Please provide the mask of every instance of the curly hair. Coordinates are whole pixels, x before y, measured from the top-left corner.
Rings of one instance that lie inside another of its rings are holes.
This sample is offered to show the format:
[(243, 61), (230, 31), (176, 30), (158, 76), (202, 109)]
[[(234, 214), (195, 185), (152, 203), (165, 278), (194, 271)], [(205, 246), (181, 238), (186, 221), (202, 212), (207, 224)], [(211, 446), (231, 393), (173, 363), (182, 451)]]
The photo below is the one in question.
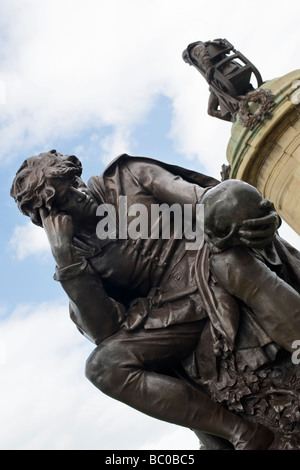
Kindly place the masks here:
[(55, 196), (55, 188), (53, 184), (55, 180), (63, 181), (72, 183), (81, 176), (82, 170), (82, 165), (78, 158), (74, 156), (66, 156), (54, 150), (27, 158), (17, 172), (11, 188), (10, 194), (15, 200), (20, 211), (31, 218), (31, 220), (35, 225), (42, 226), (39, 210), (42, 206), (51, 211), (53, 200)]

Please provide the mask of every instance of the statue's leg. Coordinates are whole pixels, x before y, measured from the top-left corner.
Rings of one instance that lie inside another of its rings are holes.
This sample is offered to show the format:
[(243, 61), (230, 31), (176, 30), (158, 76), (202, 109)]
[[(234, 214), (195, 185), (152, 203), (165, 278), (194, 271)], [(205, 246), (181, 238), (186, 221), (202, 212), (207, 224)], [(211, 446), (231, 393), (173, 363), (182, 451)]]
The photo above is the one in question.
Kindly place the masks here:
[(227, 121), (231, 121), (232, 117), (230, 113), (223, 115), (219, 109), (219, 100), (217, 96), (213, 93), (211, 93), (209, 97), (207, 113), (211, 116), (214, 117)]
[(218, 111), (219, 102), (218, 98), (214, 93), (210, 93), (208, 104), (207, 112), (210, 116), (214, 117), (221, 118), (221, 114), (219, 110)]
[(227, 291), (241, 300), (252, 309), (253, 312), (270, 338), (288, 351), (293, 352), (292, 344), (294, 340), (300, 340), (300, 294), (279, 277), (249, 250), (244, 247), (236, 247), (217, 254), (211, 255), (210, 262), (210, 267), (212, 272), (217, 279)]
[(202, 322), (188, 324), (153, 330), (146, 330), (142, 329), (132, 332), (122, 331), (107, 339), (96, 348), (87, 361), (86, 374), (90, 381), (104, 393), (146, 414), (162, 420), (222, 437), (233, 443), (236, 448), (255, 449), (259, 448), (264, 449), (268, 448), (273, 439), (273, 433), (262, 426), (251, 423), (228, 411), (220, 405), (214, 402), (206, 395), (183, 380), (158, 372), (163, 368), (187, 356), (195, 346), (201, 334)]

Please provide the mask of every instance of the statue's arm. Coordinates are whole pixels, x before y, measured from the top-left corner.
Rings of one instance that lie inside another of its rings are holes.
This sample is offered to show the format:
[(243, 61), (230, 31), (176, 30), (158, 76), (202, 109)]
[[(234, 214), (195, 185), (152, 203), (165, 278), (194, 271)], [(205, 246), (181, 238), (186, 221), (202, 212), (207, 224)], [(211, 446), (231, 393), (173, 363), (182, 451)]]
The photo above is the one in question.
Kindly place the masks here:
[(76, 275), (68, 280), (61, 280), (60, 282), (63, 288), (70, 300), (70, 316), (72, 320), (76, 325), (81, 333), (83, 334), (96, 344), (99, 344), (102, 340), (118, 331), (121, 324), (124, 319), (125, 307), (108, 296), (103, 286), (100, 277), (91, 272), (88, 265), (81, 273)]
[(196, 184), (190, 183), (178, 175), (172, 173), (160, 166), (154, 163), (137, 163), (133, 161), (127, 165), (126, 170), (130, 172), (131, 177), (135, 179), (138, 185), (140, 185), (144, 191), (148, 192), (161, 203), (171, 204), (178, 203), (183, 206), (186, 204), (190, 204), (194, 207), (201, 199), (207, 188), (203, 188)]
[[(200, 203), (203, 196), (209, 188), (204, 188), (196, 184), (190, 183), (179, 176), (175, 175), (154, 163), (137, 163), (133, 161), (127, 165), (127, 170), (131, 173), (131, 177), (135, 178), (137, 183), (146, 191), (150, 193), (161, 203), (166, 203), (170, 205), (178, 203), (184, 206), (184, 204), (191, 204), (195, 210), (196, 204)], [(240, 229), (239, 233), (241, 242), (245, 245), (251, 248), (262, 248), (273, 241), (276, 232), (281, 223), (280, 218), (276, 212), (272, 203), (267, 200), (263, 200), (261, 204), (266, 206), (266, 213), (269, 209), (269, 214), (261, 218), (245, 220)]]
[(46, 231), (53, 255), (57, 265), (55, 277), (61, 284), (70, 300), (70, 311), (72, 319), (78, 327), (80, 331), (92, 341), (97, 344), (107, 337), (115, 333), (119, 328), (124, 317), (125, 309), (122, 305), (110, 298), (107, 294), (98, 275), (94, 272), (85, 259), (78, 258), (72, 246), (73, 230), (73, 225), (71, 217), (63, 213), (51, 214), (45, 214), (44, 210), (41, 215), (44, 229)]

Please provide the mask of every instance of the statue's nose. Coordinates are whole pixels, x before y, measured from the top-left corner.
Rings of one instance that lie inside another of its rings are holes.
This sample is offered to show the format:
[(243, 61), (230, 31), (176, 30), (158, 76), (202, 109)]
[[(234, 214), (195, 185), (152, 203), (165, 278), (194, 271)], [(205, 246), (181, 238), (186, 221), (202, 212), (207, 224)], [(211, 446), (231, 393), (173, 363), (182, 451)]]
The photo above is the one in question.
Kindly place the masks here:
[(77, 201), (80, 202), (86, 199), (87, 195), (85, 191), (84, 190), (80, 190), (76, 188), (71, 187), (70, 189), (76, 196)]

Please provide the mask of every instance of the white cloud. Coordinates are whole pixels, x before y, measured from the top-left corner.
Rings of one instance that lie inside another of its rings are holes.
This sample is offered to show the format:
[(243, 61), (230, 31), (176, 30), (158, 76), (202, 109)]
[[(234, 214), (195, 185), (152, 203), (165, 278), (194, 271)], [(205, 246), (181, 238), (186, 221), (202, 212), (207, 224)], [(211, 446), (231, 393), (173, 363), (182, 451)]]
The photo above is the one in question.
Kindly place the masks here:
[(4, 82), (0, 80), (0, 105), (1, 105), (5, 104), (6, 100), (6, 86), (5, 82)]
[(19, 260), (23, 260), (28, 257), (33, 255), (36, 256), (48, 256), (51, 252), (48, 240), (45, 231), (41, 228), (36, 226), (30, 221), (22, 226), (16, 226), (14, 230), (13, 234), (10, 240), (10, 247), (14, 254)]
[(176, 439), (180, 437), (188, 449), (198, 448), (198, 441), (195, 435), (189, 430), (152, 419), (102, 394), (84, 377), (85, 361), (93, 349), (94, 345), (82, 337), (69, 318), (67, 301), (32, 305), (20, 305), (5, 319), (0, 321), (1, 330), (0, 339), (0, 353), (5, 351), (5, 356), (0, 356), (0, 385), (1, 391), (0, 426), (0, 449), (5, 450), (24, 450), (121, 449), (153, 449), (153, 442), (171, 449), (175, 448)]
[[(226, 37), (258, 66), (264, 78), (272, 78), (297, 67), (295, 55), (287, 51), (287, 43), (293, 45), (298, 30), (297, 15), (291, 17), (290, 12), (298, 8), (296, 0), (290, 1), (288, 11), (273, 4), (271, 8), (255, 0), (250, 5), (234, 0), (227, 2), (215, 0), (212, 14), (205, 1), (155, 0), (148, 2), (137, 0), (54, 0), (41, 2), (37, 0), (11, 0), (3, 2), (2, 28), (8, 31), (0, 79), (7, 83), (6, 98), (0, 135), (2, 158), (10, 156), (33, 146), (47, 149), (49, 139), (58, 139), (64, 136), (72, 137), (88, 127), (112, 126), (114, 130), (108, 140), (116, 139), (130, 149), (133, 130), (145, 117), (153, 105), (158, 94), (164, 94), (172, 99), (174, 112), (171, 133), (177, 149), (187, 158), (198, 157), (211, 173), (217, 175), (221, 164), (226, 161), (225, 151), (230, 132), (230, 125), (207, 116), (206, 111), (208, 96), (207, 85), (199, 74), (182, 61), (181, 52), (190, 42), (200, 39), (206, 40), (221, 36)], [(260, 13), (255, 20), (257, 34), (253, 35), (253, 24), (241, 19), (248, 18), (257, 7)], [(110, 153), (103, 149), (103, 157), (106, 162), (115, 149), (113, 141)], [(271, 36), (273, 48), (264, 40)], [(277, 22), (285, 27), (278, 30)], [(279, 38), (274, 40), (274, 29)]]
[(101, 142), (101, 147), (103, 151), (102, 160), (104, 164), (107, 164), (118, 155), (123, 154), (121, 153), (126, 153), (130, 154), (131, 142), (130, 134), (127, 129), (117, 128), (115, 132), (106, 136)]

